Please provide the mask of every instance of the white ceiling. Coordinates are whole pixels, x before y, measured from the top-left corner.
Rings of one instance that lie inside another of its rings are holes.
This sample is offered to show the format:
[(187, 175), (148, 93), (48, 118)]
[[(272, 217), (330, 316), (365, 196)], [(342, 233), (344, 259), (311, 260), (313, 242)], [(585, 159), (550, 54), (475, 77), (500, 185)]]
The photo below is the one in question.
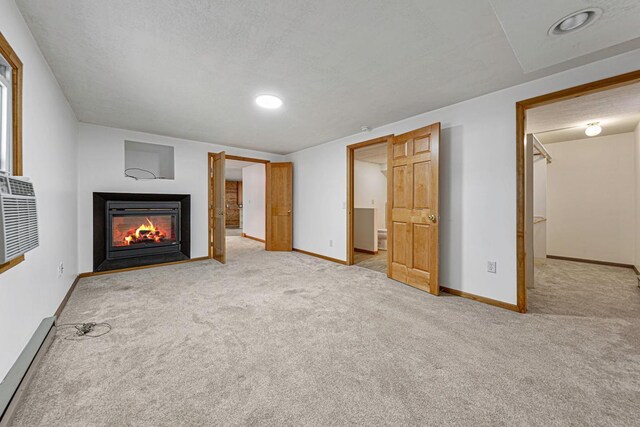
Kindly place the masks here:
[[(544, 31), (560, 17), (539, 13), (543, 10), (556, 10), (556, 0), (494, 2), (500, 21), (489, 0), (349, 0), (246, 0), (234, 2), (218, 0), (118, 0), (98, 1), (76, 0), (16, 0), (25, 18), (79, 120), (90, 123), (285, 154), (358, 132), (362, 125), (375, 127), (572, 67), (640, 47), (640, 38), (589, 54), (593, 49), (575, 49), (592, 32), (617, 34), (621, 27), (627, 35), (634, 36), (638, 30), (625, 27), (631, 16), (638, 22), (637, 9), (631, 7), (580, 31), (572, 42), (554, 45), (552, 58), (534, 58), (532, 65), (524, 61), (514, 26), (532, 36)], [(277, 111), (259, 110), (253, 99), (259, 93), (272, 93), (283, 97), (285, 107)], [(525, 70), (558, 64), (526, 75), (511, 49), (513, 45)], [(603, 9), (613, 10), (624, 1), (602, 0)], [(606, 42), (597, 49), (620, 42), (620, 37), (604, 37)], [(589, 53), (567, 62), (567, 58)]]
[(629, 132), (633, 131), (640, 121), (640, 82), (618, 88), (547, 105), (527, 111), (527, 133), (534, 133), (543, 144), (587, 138), (584, 132), (589, 123), (599, 122), (603, 130), (601, 134), (603, 136)]
[(354, 152), (354, 156), (355, 160), (379, 164), (383, 165), (387, 163), (387, 144), (383, 142), (383, 143), (373, 145), (356, 149)]
[[(611, 117), (607, 117), (600, 122), (602, 129), (600, 136), (607, 136), (616, 134), (633, 132), (640, 122), (640, 114), (627, 115)], [(585, 133), (587, 124), (579, 126), (540, 133), (536, 133), (536, 136), (541, 143), (546, 144), (584, 139), (588, 138)]]
[(242, 169), (248, 166), (252, 166), (258, 163), (235, 160), (231, 160), (227, 159), (225, 161), (225, 179), (229, 181), (242, 181)]
[[(640, 0), (563, 0), (557, 1), (507, 0), (490, 0), (509, 41), (524, 71), (528, 72), (541, 69), (640, 37)], [(577, 11), (596, 7), (603, 11), (602, 15), (590, 26), (562, 36), (548, 36), (548, 30), (560, 19)]]
[(228, 181), (242, 181), (242, 170), (240, 169), (225, 169), (225, 180)]
[(225, 162), (225, 169), (241, 169), (248, 166), (256, 165), (258, 163), (252, 162), (242, 161), (236, 160), (232, 160), (226, 159)]

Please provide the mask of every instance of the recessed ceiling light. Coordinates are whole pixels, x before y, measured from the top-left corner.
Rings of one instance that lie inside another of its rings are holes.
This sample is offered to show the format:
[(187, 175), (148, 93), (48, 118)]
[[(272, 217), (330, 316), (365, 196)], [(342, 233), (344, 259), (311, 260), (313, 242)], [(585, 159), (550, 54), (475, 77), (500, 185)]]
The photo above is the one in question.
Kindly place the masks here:
[(589, 123), (585, 131), (586, 135), (591, 137), (599, 135), (602, 131), (602, 129), (598, 122)]
[(256, 97), (255, 101), (257, 105), (263, 108), (270, 109), (275, 109), (279, 108), (283, 105), (283, 101), (279, 97), (272, 95), (261, 95)]
[(602, 10), (598, 8), (591, 8), (578, 11), (566, 16), (558, 21), (553, 25), (551, 27), (548, 32), (549, 35), (561, 35), (581, 29), (594, 22), (602, 14)]

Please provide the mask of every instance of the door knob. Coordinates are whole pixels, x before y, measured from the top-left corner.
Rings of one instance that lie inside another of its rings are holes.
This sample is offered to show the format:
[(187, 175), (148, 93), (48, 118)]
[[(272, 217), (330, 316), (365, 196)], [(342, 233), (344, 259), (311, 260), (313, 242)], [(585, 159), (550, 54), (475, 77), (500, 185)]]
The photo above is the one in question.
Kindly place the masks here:
[(431, 223), (435, 223), (437, 222), (437, 218), (435, 214), (431, 214), (427, 217), (433, 222)]

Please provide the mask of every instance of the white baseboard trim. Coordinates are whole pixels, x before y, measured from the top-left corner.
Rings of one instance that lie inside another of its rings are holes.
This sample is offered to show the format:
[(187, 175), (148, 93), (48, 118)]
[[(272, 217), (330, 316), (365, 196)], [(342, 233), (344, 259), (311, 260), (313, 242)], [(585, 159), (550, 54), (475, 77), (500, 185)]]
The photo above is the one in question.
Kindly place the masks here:
[(0, 427), (4, 427), (10, 425), (19, 401), (33, 376), (35, 369), (48, 349), (55, 335), (56, 328), (55, 325), (56, 316), (43, 319), (39, 326), (6, 376), (0, 384)]

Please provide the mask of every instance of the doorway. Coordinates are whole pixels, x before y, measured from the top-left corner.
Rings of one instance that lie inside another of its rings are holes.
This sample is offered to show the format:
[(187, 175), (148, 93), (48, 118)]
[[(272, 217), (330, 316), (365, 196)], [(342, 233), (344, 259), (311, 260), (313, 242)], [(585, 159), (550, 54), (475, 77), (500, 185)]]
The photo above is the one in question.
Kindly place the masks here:
[(263, 244), (266, 250), (292, 250), (292, 163), (273, 163), (267, 160), (230, 155), (222, 153), (209, 153), (208, 159), (209, 227), (209, 257), (217, 260), (222, 263), (226, 263), (227, 247), (232, 248), (235, 239), (249, 239)]
[(266, 166), (268, 162), (234, 156), (226, 156), (225, 169), (225, 204), (226, 216), (225, 221), (227, 238), (234, 237), (245, 237), (264, 244), (266, 240), (265, 234), (266, 220)]
[(383, 273), (388, 275), (387, 236), (387, 216), (388, 212), (387, 199), (388, 191), (387, 174), (388, 148), (393, 136), (388, 136), (348, 146), (348, 209), (349, 213), (347, 255), (349, 265), (356, 265)]
[[(381, 143), (387, 147), (387, 196), (385, 214), (387, 249), (387, 277), (436, 295), (440, 293), (439, 276), (439, 164), (440, 122), (428, 126), (398, 135), (387, 136), (356, 144), (347, 147), (347, 265), (352, 265), (355, 261), (355, 222), (360, 219), (356, 217), (355, 176), (354, 171), (357, 151), (367, 149), (373, 151), (375, 146)], [(365, 205), (370, 204), (366, 199)]]
[[(517, 302), (519, 312), (526, 312), (530, 307), (537, 312), (554, 306), (556, 311), (575, 314), (595, 306), (591, 303), (599, 298), (598, 293), (604, 290), (605, 304), (599, 304), (597, 310), (607, 310), (605, 300), (618, 293), (632, 292), (636, 283), (634, 270), (640, 261), (634, 241), (638, 235), (636, 221), (638, 207), (631, 201), (638, 200), (636, 180), (633, 176), (639, 150), (634, 148), (633, 127), (636, 137), (640, 141), (640, 105), (632, 94), (635, 88), (640, 89), (640, 70), (516, 103), (517, 123)], [(619, 288), (605, 290), (609, 283), (606, 274), (611, 269), (621, 268), (620, 275), (630, 275), (625, 285)], [(591, 288), (587, 282), (562, 290), (578, 277), (599, 277)], [(552, 293), (557, 298), (548, 298)], [(554, 288), (547, 287), (553, 282)]]

